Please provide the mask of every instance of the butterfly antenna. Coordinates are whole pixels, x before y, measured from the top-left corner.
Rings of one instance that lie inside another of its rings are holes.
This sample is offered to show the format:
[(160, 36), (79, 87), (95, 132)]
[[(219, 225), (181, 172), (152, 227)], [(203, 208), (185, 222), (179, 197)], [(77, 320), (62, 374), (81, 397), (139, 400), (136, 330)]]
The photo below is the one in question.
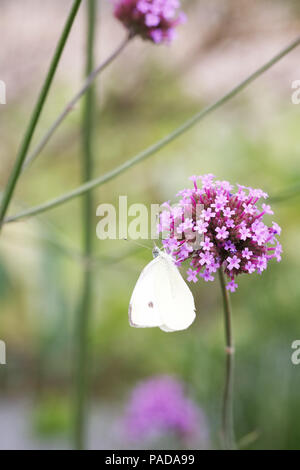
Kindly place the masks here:
[(154, 248), (153, 249), (161, 250), (165, 250), (163, 251), (166, 252), (166, 250), (164, 246), (163, 245), (160, 249), (158, 246), (155, 242), (154, 240), (153, 242)]
[(128, 240), (127, 238), (123, 238), (123, 240), (132, 242), (133, 243), (141, 247), (145, 248), (149, 250), (151, 250), (151, 248), (150, 247), (140, 243), (134, 240), (130, 239)]

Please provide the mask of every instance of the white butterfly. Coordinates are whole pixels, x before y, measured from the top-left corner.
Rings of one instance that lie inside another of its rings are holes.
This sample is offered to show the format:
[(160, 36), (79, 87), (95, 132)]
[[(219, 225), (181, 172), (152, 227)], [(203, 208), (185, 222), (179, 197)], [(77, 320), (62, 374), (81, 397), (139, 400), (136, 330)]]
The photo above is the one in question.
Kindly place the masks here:
[(133, 291), (129, 306), (129, 322), (131, 326), (139, 328), (154, 327), (158, 327), (162, 330), (168, 332), (183, 330), (189, 327), (195, 319), (195, 307), (193, 295), (175, 265), (171, 256), (155, 247), (153, 251), (153, 255), (154, 259), (145, 267), (140, 276)]

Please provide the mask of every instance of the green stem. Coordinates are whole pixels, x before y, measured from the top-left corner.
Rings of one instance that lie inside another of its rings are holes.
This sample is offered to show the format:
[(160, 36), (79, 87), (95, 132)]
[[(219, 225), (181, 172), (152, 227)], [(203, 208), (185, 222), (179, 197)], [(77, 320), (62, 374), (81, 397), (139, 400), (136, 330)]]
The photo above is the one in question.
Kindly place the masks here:
[(0, 231), (6, 213), (8, 208), (16, 185), (29, 147), (37, 124), (44, 105), (51, 85), (59, 62), (75, 18), (82, 0), (74, 0), (74, 2), (68, 17), (61, 36), (58, 43), (52, 60), (44, 83), (39, 96), (24, 137), (14, 165), (4, 192), (3, 198), (1, 202), (0, 213)]
[(24, 163), (22, 170), (25, 170), (36, 158), (41, 152), (57, 129), (66, 118), (73, 109), (83, 95), (88, 91), (98, 75), (107, 68), (110, 63), (120, 54), (132, 38), (134, 36), (130, 35), (126, 37), (112, 54), (94, 70), (90, 70), (90, 74), (86, 78), (85, 82), (81, 88), (76, 94), (69, 102), (61, 113), (53, 123), (36, 147), (28, 157)]
[(275, 195), (270, 197), (269, 202), (274, 203), (279, 203), (298, 196), (300, 195), (300, 185), (299, 183), (292, 186), (291, 186)]
[(80, 186), (73, 190), (63, 195), (7, 218), (4, 222), (11, 222), (41, 213), (56, 207), (84, 194), (109, 181), (148, 157), (152, 155), (184, 133), (209, 114), (224, 104), (235, 96), (247, 86), (300, 44), (300, 36), (296, 40), (265, 64), (220, 99), (195, 115), (178, 128), (168, 135), (143, 151), (111, 171)]
[[(75, 360), (76, 368), (75, 414), (74, 433), (74, 444), (76, 449), (80, 450), (86, 448), (86, 419), (88, 392), (88, 361), (89, 353), (88, 348), (89, 318), (90, 318), (92, 286), (92, 275), (89, 263), (85, 263), (83, 271), (83, 276), (82, 297), (79, 305), (75, 340), (76, 342), (76, 355)], [(83, 181), (89, 180), (92, 176), (92, 167), (93, 153), (92, 149), (94, 132), (94, 122), (95, 100), (93, 87), (89, 87), (85, 98), (83, 115), (82, 164), (82, 177)], [(91, 257), (92, 249), (93, 232), (92, 219), (93, 201), (91, 192), (84, 195), (82, 211), (83, 237), (83, 254), (87, 259)], [(96, 0), (87, 0), (87, 39), (86, 62), (86, 76), (89, 76), (93, 68), (94, 48), (97, 10), (96, 5)]]
[(223, 397), (222, 418), (222, 434), (224, 449), (231, 450), (236, 448), (235, 442), (233, 420), (233, 391), (234, 369), (234, 348), (232, 330), (232, 315), (229, 294), (226, 288), (224, 274), (222, 267), (218, 270), (223, 300), (224, 315), (225, 333), (226, 349), (225, 347), (226, 357), (226, 365), (225, 384)]

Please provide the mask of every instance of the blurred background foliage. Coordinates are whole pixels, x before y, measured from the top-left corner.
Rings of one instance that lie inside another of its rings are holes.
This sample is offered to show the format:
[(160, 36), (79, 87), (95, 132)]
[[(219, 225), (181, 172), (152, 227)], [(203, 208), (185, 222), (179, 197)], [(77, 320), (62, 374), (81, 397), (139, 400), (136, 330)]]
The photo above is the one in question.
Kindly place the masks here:
[[(95, 175), (103, 174), (166, 134), (195, 112), (219, 97), (283, 47), (298, 34), (300, 21), (299, 1), (186, 0), (183, 5), (190, 21), (180, 29), (178, 39), (169, 47), (158, 47), (136, 40), (97, 82), (97, 137), (95, 145)], [(37, 218), (5, 226), (0, 247), (0, 336), (7, 344), (7, 366), (0, 366), (0, 447), (65, 447), (69, 445), (70, 405), (73, 394), (73, 337), (75, 309), (78, 303), (82, 259), (80, 255), (80, 200), (75, 200)], [(92, 355), (89, 367), (91, 380), (90, 447), (127, 448), (118, 423), (128, 393), (139, 380), (160, 373), (175, 375), (185, 381), (189, 393), (195, 398), (206, 415), (212, 448), (218, 446), (219, 417), (224, 377), (224, 337), (219, 284), (199, 282), (192, 286), (198, 313), (196, 322), (185, 332), (166, 334), (157, 329), (137, 330), (129, 328), (127, 314), (129, 298), (141, 269), (151, 258), (151, 252), (124, 241), (98, 241), (95, 231), (94, 249), (97, 259), (93, 265), (93, 312), (90, 339)], [(118, 195), (128, 195), (128, 204), (139, 202), (148, 205), (174, 199), (178, 190), (189, 185), (188, 175), (214, 173), (218, 178), (262, 188), (273, 196), (299, 182), (299, 107), (291, 102), (291, 82), (299, 78), (299, 52), (298, 48), (231, 102), (154, 156), (95, 191), (95, 202), (118, 204)], [(256, 438), (247, 448), (298, 449), (300, 440), (299, 369), (291, 363), (291, 343), (300, 337), (299, 304), (299, 217), (300, 199), (296, 196), (274, 205), (274, 220), (282, 226), (283, 259), (280, 264), (272, 263), (264, 274), (240, 278), (238, 291), (232, 296), (236, 350), (235, 418), (238, 439), (254, 431)], [(0, 26), (5, 47), (0, 50), (1, 78), (7, 85), (7, 105), (0, 108), (0, 184), (3, 189), (39, 88), (71, 2), (25, 0), (1, 1)], [(18, 185), (11, 213), (54, 197), (79, 184), (81, 110), (77, 107), (35, 163), (24, 173)], [(82, 82), (84, 58), (84, 17), (81, 11), (73, 29), (35, 137), (36, 142)], [(122, 27), (113, 19), (109, 2), (102, 1), (98, 21), (97, 57), (99, 61), (113, 50), (125, 34)], [(96, 214), (91, 223), (97, 226)]]

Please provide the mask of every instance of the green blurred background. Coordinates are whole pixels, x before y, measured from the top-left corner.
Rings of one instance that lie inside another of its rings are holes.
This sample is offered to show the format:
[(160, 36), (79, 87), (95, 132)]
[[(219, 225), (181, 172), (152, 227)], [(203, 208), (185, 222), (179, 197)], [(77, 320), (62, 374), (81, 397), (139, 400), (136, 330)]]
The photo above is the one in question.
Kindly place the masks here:
[[(94, 172), (100, 175), (120, 164), (173, 129), (204, 106), (217, 99), (296, 37), (300, 23), (300, 9), (297, 1), (221, 1), (188, 0), (183, 3), (189, 20), (179, 31), (177, 40), (170, 46), (155, 46), (137, 39), (97, 82), (97, 113)], [(70, 445), (71, 406), (73, 397), (73, 344), (74, 318), (79, 300), (82, 269), (80, 198), (38, 217), (4, 227), (0, 247), (0, 338), (7, 344), (7, 365), (0, 367), (0, 448), (64, 448)], [(219, 284), (199, 282), (192, 286), (197, 308), (197, 321), (185, 332), (167, 334), (157, 329), (137, 330), (128, 326), (127, 309), (131, 293), (141, 269), (152, 258), (149, 251), (124, 241), (98, 241), (95, 231), (94, 246), (92, 323), (89, 336), (90, 349), (91, 400), (89, 418), (89, 446), (95, 448), (129, 448), (121, 432), (119, 421), (130, 390), (140, 380), (156, 374), (171, 374), (183, 379), (206, 416), (211, 448), (217, 448), (221, 400), (224, 378), (224, 337)], [(296, 49), (239, 96), (166, 148), (94, 192), (95, 207), (104, 202), (117, 205), (119, 195), (128, 195), (128, 204), (138, 202), (148, 205), (175, 198), (177, 191), (189, 185), (188, 176), (213, 172), (218, 178), (262, 188), (273, 196), (299, 183), (299, 105), (291, 104), (292, 82), (300, 78), (299, 63), (300, 51)], [(238, 439), (253, 433), (247, 449), (300, 449), (300, 367), (291, 363), (292, 341), (300, 338), (299, 239), (299, 198), (295, 195), (274, 205), (274, 220), (282, 226), (283, 259), (281, 263), (271, 262), (264, 274), (240, 277), (238, 291), (232, 295), (236, 349), (235, 411), (236, 432)], [(57, 40), (71, 5), (71, 1), (0, 0), (0, 24), (3, 46), (0, 51), (0, 78), (7, 84), (7, 104), (0, 107), (0, 183), (3, 190)], [(81, 109), (78, 105), (40, 156), (23, 175), (17, 187), (11, 213), (47, 200), (80, 184)], [(77, 18), (34, 139), (36, 143), (80, 85), (83, 78), (85, 41), (84, 7)], [(97, 63), (106, 57), (124, 37), (123, 27), (113, 18), (110, 3), (103, 0), (99, 6), (97, 26)], [(91, 223), (96, 227), (98, 220), (95, 214)]]

